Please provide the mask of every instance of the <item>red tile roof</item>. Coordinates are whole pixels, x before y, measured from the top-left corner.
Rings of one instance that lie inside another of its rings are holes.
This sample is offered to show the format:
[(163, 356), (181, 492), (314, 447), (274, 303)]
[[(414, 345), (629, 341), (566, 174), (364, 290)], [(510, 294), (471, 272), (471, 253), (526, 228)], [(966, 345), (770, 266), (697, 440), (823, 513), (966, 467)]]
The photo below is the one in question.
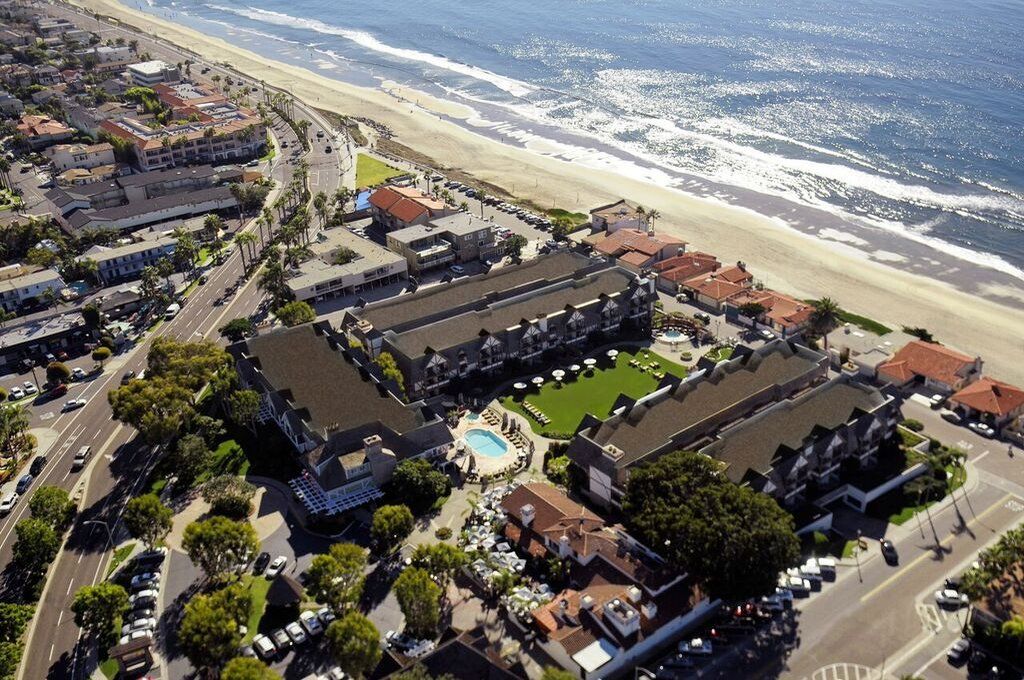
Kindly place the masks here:
[(669, 258), (654, 265), (653, 269), (663, 278), (675, 283), (679, 283), (703, 274), (707, 274), (719, 268), (720, 264), (714, 256), (699, 252), (695, 252)]
[(654, 256), (667, 247), (674, 245), (685, 247), (685, 242), (670, 236), (658, 235), (650, 235), (643, 231), (632, 229), (622, 229), (612, 233), (596, 244), (595, 248), (603, 254), (613, 256), (620, 256), (625, 253), (635, 251), (643, 253), (649, 256)]
[(47, 116), (31, 115), (25, 115), (17, 126), (17, 130), (27, 138), (49, 135), (71, 134), (71, 129), (62, 123)]
[(370, 204), (381, 210), (389, 213), (402, 222), (411, 222), (424, 214), (434, 216), (445, 213), (445, 205), (436, 199), (415, 189), (400, 187), (385, 186), (372, 193), (369, 200)]
[(905, 383), (914, 376), (921, 376), (947, 384), (955, 384), (966, 375), (966, 369), (974, 363), (976, 359), (957, 351), (935, 343), (930, 343), (915, 339), (896, 352), (891, 360), (879, 366), (878, 372), (882, 375)]
[(988, 377), (984, 377), (963, 388), (952, 396), (951, 400), (969, 407), (977, 411), (1002, 417), (1013, 413), (1024, 406), (1024, 390), (1015, 386)]
[(745, 290), (745, 287), (735, 283), (715, 278), (711, 278), (702, 275), (686, 281), (682, 284), (687, 288), (691, 289), (700, 295), (721, 302), (741, 293)]

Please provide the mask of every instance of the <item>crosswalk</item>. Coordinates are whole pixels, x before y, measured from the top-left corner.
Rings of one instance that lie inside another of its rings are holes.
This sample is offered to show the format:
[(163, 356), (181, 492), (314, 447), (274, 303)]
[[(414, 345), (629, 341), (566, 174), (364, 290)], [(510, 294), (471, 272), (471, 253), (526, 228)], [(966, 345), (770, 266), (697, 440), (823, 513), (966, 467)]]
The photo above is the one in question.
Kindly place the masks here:
[(813, 672), (810, 677), (804, 680), (894, 680), (893, 676), (888, 673), (882, 674), (881, 670), (858, 664), (841, 662), (825, 666)]
[(948, 610), (931, 603), (919, 602), (916, 606), (916, 610), (924, 630), (930, 633), (937, 634), (943, 631), (957, 632), (961, 631), (965, 622), (965, 610)]

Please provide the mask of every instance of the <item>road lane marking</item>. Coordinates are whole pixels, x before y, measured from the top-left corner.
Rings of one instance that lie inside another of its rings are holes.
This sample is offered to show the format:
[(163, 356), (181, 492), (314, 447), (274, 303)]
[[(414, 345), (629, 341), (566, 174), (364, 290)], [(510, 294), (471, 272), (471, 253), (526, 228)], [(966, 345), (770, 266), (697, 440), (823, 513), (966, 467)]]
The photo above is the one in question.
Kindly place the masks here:
[[(933, 553), (929, 551), (923, 553), (860, 598), (860, 602), (864, 603), (900, 578), (908, 571), (912, 569), (922, 561), (933, 557)], [(968, 526), (976, 524), (993, 512), (1003, 507), (1004, 503), (1013, 497), (1013, 494), (1008, 493), (985, 510), (979, 515), (969, 522)], [(939, 542), (939, 546), (945, 546), (959, 536), (959, 534), (951, 534)]]

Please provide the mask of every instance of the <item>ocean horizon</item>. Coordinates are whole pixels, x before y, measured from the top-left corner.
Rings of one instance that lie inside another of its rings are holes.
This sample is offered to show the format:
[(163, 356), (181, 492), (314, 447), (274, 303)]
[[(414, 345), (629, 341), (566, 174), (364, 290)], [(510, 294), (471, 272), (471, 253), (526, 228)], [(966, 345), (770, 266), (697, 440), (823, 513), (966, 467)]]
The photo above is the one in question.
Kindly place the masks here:
[(1024, 282), (1024, 91), (1023, 12), (1009, 2), (853, 0), (844, 4), (802, 0), (781, 4), (766, 0), (637, 0), (621, 3), (598, 0), (553, 0), (543, 3), (500, 0), (480, 5), (431, 0), (383, 8), (367, 5), (340, 7), (326, 0), (297, 0), (286, 5), (268, 0), (127, 0), (131, 6), (219, 36), (252, 51), (356, 85), (379, 87), (386, 81), (466, 105), (475, 115), (454, 122), (496, 139), (586, 165), (604, 168), (777, 217), (807, 234), (859, 250), (872, 259), (938, 276), (954, 264)]

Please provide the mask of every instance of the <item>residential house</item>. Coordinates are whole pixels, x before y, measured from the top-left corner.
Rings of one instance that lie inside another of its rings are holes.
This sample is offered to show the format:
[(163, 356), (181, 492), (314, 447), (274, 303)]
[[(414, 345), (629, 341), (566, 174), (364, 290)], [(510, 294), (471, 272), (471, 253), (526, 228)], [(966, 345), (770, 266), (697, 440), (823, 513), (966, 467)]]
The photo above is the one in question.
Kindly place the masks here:
[(260, 393), (259, 422), (273, 422), (293, 445), (305, 472), (289, 484), (310, 513), (339, 513), (383, 496), (380, 488), (389, 481), (398, 462), (414, 458), (432, 459), (446, 455), (454, 440), (443, 419), (421, 402), (406, 404), (397, 396), (398, 385), (382, 376), (379, 368), (359, 349), (350, 347), (344, 334), (333, 331), (328, 323), (316, 323), (270, 332), (230, 346), (241, 384)]
[(502, 247), (497, 240), (493, 224), (467, 213), (457, 213), (422, 224), (387, 233), (387, 247), (406, 259), (409, 271), (416, 274), (435, 268), (457, 263), (464, 263), (501, 256)]
[(108, 143), (99, 143), (95, 144), (59, 144), (46, 149), (45, 154), (50, 159), (57, 171), (62, 172), (73, 168), (88, 169), (106, 165), (113, 165), (115, 160), (112, 146)]
[(948, 400), (955, 410), (968, 419), (986, 422), (999, 431), (1024, 417), (1024, 389), (989, 377), (983, 377), (966, 385), (951, 396)]
[(170, 237), (164, 237), (153, 241), (142, 241), (114, 247), (95, 245), (80, 256), (78, 260), (91, 260), (96, 262), (98, 276), (105, 285), (139, 278), (143, 269), (148, 266), (153, 266), (165, 257), (172, 257), (178, 240)]
[(55, 85), (61, 82), (61, 76), (59, 70), (55, 67), (46, 64), (37, 66), (33, 68), (33, 80), (35, 84), (46, 86), (50, 86)]
[(44, 38), (55, 37), (60, 37), (69, 31), (78, 30), (76, 26), (71, 22), (65, 19), (48, 16), (38, 16), (33, 22), (38, 35)]
[(126, 70), (126, 76), (133, 85), (137, 86), (152, 87), (160, 83), (180, 81), (180, 74), (176, 66), (160, 60), (150, 60), (129, 65)]
[(594, 245), (594, 250), (603, 255), (617, 259), (621, 266), (637, 273), (649, 270), (656, 264), (670, 257), (683, 255), (685, 248), (685, 242), (670, 236), (660, 235), (632, 229), (619, 229), (599, 239)]
[(622, 526), (608, 524), (603, 518), (567, 497), (563, 491), (544, 483), (527, 483), (516, 488), (500, 502), (508, 521), (504, 529), (506, 537), (521, 551), (539, 559), (549, 556), (568, 566), (570, 586), (556, 595), (551, 602), (531, 610), (532, 621), (540, 635), (539, 644), (559, 665), (585, 678), (606, 678), (631, 669), (686, 630), (714, 607), (686, 576), (667, 567), (662, 558), (628, 534)]
[(747, 269), (744, 263), (740, 262), (735, 265), (721, 268), (706, 274), (700, 274), (681, 283), (680, 290), (684, 293), (695, 303), (718, 313), (722, 312), (725, 302), (731, 298), (740, 294), (752, 285), (753, 277)]
[(653, 264), (651, 268), (657, 276), (657, 284), (659, 289), (676, 296), (682, 292), (682, 284), (686, 281), (702, 275), (706, 275), (721, 268), (721, 264), (715, 256), (701, 252), (690, 252), (674, 256)]
[(20, 122), (17, 126), (17, 132), (23, 135), (29, 148), (33, 150), (39, 150), (54, 144), (70, 139), (73, 135), (72, 130), (61, 122), (47, 116), (35, 115), (23, 115)]
[(847, 364), (854, 367), (857, 373), (871, 380), (876, 378), (879, 366), (890, 361), (897, 350), (914, 338), (899, 331), (893, 331), (883, 335), (878, 335), (848, 323), (846, 323), (827, 334), (825, 342), (833, 367), (837, 369), (843, 368), (841, 360), (845, 355)]
[(109, 164), (88, 169), (74, 168), (65, 171), (56, 176), (57, 184), (63, 186), (80, 186), (110, 180), (120, 175), (123, 167), (117, 164)]
[[(403, 257), (368, 239), (362, 238), (345, 229), (337, 228), (320, 232), (309, 246), (313, 257), (301, 263), (297, 269), (289, 272), (286, 283), (295, 299), (312, 303), (332, 298), (361, 294), (365, 291), (395, 283), (407, 277), (407, 262)], [(353, 259), (342, 264), (338, 261), (341, 253)]]
[[(722, 302), (727, 319), (744, 325), (758, 327), (767, 327), (784, 337), (796, 334), (805, 329), (809, 324), (814, 311), (813, 305), (769, 289), (746, 288), (738, 294), (731, 296)], [(752, 316), (745, 313), (751, 310), (754, 305), (762, 311)]]
[(909, 342), (895, 353), (891, 360), (880, 365), (877, 372), (879, 380), (901, 387), (908, 387), (922, 384), (928, 388), (948, 394), (959, 391), (979, 378), (982, 371), (982, 358), (973, 357), (939, 344), (915, 339)]
[(91, 48), (81, 50), (76, 53), (80, 58), (86, 58), (93, 57), (100, 64), (129, 62), (132, 58), (132, 52), (129, 45), (105, 45), (101, 44), (90, 47)]
[(24, 110), (24, 106), (21, 100), (4, 90), (0, 90), (0, 113), (9, 116), (20, 116)]
[(11, 28), (0, 28), (0, 43), (8, 47), (16, 47), (34, 44), (35, 40), (35, 36), (27, 31)]
[(369, 200), (371, 213), (375, 222), (382, 226), (386, 233), (425, 223), (431, 220), (455, 214), (458, 210), (415, 188), (394, 186), (384, 186), (372, 193)]
[(100, 123), (105, 120), (116, 119), (126, 116), (135, 115), (136, 108), (120, 102), (107, 102), (95, 107), (81, 105), (70, 101), (65, 107), (68, 122), (74, 128), (94, 138), (98, 137), (100, 129)]
[(646, 232), (648, 227), (646, 220), (634, 204), (625, 200), (620, 200), (614, 203), (598, 207), (590, 211), (592, 230), (605, 232), (611, 234), (621, 229), (640, 230)]
[(590, 414), (580, 423), (568, 449), (569, 459), (585, 474), (587, 495), (601, 505), (620, 505), (630, 468), (680, 449), (693, 450), (712, 442), (719, 431), (774, 403), (791, 397), (827, 379), (829, 359), (823, 354), (784, 340), (776, 340), (754, 350), (741, 346), (736, 348), (733, 357), (709, 370), (696, 370), (683, 381), (667, 375), (657, 390), (639, 399), (620, 396), (610, 414)]
[(0, 79), (8, 88), (16, 88), (27, 87), (33, 84), (33, 69), (24, 64), (14, 63), (0, 66)]
[(582, 349), (625, 328), (641, 330), (650, 326), (656, 294), (653, 280), (633, 274), (606, 261), (595, 261), (574, 253), (560, 252), (518, 265), (506, 267), (347, 311), (342, 323), (345, 329), (359, 338), (373, 358), (386, 351), (393, 356), (404, 377), (405, 390), (412, 399), (442, 394), (451, 382), (472, 376), (494, 375), (506, 367), (506, 362), (533, 364), (541, 361), (545, 352), (568, 345)]
[[(38, 271), (20, 274), (16, 277), (0, 280), (0, 307), (9, 312), (17, 312), (24, 304), (44, 301), (47, 290), (57, 294), (67, 286), (58, 272), (52, 269), (44, 269)], [(4, 329), (5, 337), (8, 331)]]

